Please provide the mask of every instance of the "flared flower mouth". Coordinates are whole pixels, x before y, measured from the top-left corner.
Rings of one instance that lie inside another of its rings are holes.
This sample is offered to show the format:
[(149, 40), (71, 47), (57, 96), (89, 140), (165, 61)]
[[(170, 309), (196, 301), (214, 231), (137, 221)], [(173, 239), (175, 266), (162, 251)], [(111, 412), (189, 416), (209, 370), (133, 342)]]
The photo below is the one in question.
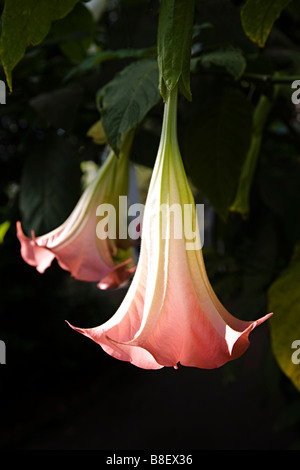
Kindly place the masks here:
[[(269, 318), (269, 314), (255, 321), (242, 321), (234, 317), (225, 309), (216, 296), (208, 279), (204, 263), (194, 199), (187, 180), (177, 140), (177, 88), (168, 94), (165, 105), (161, 139), (149, 189), (144, 214), (141, 247), (137, 268), (127, 293), (121, 305), (112, 318), (102, 325), (91, 328), (73, 328), (96, 342), (110, 355), (145, 369), (158, 369), (165, 366), (177, 368), (179, 363), (182, 365), (209, 369), (219, 367), (244, 353), (249, 344), (248, 336), (254, 328)], [(191, 238), (185, 232), (181, 238), (176, 236), (177, 227), (170, 209), (174, 203), (180, 206), (183, 215), (185, 205), (191, 208), (186, 214), (189, 226), (193, 228)], [(167, 209), (163, 222), (160, 214), (160, 208), (164, 204)]]
[(42, 274), (51, 264), (55, 257), (60, 267), (70, 272), (73, 277), (81, 281), (97, 282), (100, 289), (116, 288), (124, 283), (130, 277), (134, 270), (133, 261), (133, 253), (131, 247), (124, 249), (119, 248), (117, 239), (101, 238), (97, 235), (97, 225), (99, 221), (97, 214), (97, 207), (108, 202), (116, 206), (116, 197), (127, 193), (129, 162), (128, 154), (131, 142), (127, 142), (124, 152), (118, 158), (112, 150), (107, 158), (83, 193), (75, 208), (65, 222), (60, 226), (47, 234), (36, 237), (33, 231), (30, 238), (23, 233), (20, 220), (17, 224), (17, 233), (21, 246), (21, 255), (28, 264), (33, 266)]

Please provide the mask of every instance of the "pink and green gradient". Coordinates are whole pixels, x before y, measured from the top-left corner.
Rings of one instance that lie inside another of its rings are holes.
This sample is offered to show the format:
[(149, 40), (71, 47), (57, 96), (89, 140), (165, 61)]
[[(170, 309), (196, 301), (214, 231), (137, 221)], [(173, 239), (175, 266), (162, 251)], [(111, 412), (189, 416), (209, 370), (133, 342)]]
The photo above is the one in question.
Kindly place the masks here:
[[(217, 299), (208, 279), (201, 249), (186, 249), (187, 240), (173, 237), (174, 227), (170, 218), (164, 222), (164, 228), (169, 236), (162, 236), (163, 229), (159, 211), (162, 204), (191, 204), (195, 207), (194, 200), (186, 176), (181, 157), (177, 139), (177, 89), (168, 95), (165, 105), (161, 140), (145, 207), (140, 256), (135, 274), (124, 300), (112, 318), (102, 325), (91, 328), (73, 328), (97, 343), (111, 356), (144, 369), (159, 369), (165, 366), (177, 368), (179, 363), (186, 366), (208, 369), (216, 368), (242, 355), (249, 346), (249, 335), (252, 330), (269, 318), (269, 314), (255, 321), (241, 321), (230, 314)], [(195, 209), (191, 215), (193, 227), (198, 227)]]

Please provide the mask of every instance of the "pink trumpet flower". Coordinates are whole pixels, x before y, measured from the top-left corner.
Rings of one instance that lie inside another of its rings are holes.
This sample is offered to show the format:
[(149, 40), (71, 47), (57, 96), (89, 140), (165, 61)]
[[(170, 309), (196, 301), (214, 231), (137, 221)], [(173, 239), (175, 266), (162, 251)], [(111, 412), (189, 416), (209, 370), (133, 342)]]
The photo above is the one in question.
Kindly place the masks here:
[[(207, 369), (217, 368), (229, 361), (237, 358), (245, 352), (249, 344), (248, 336), (253, 329), (269, 318), (269, 314), (255, 321), (241, 321), (230, 314), (217, 299), (208, 279), (199, 242), (200, 237), (194, 200), (187, 180), (180, 153), (177, 138), (177, 90), (173, 90), (166, 99), (160, 145), (150, 184), (143, 218), (141, 248), (137, 268), (130, 286), (122, 303), (114, 315), (102, 325), (90, 328), (71, 327), (96, 342), (110, 355), (144, 369), (159, 369), (165, 366), (178, 368), (178, 364)], [(194, 242), (186, 235), (178, 237), (178, 225), (172, 223), (171, 210), (166, 210), (164, 220), (160, 217), (161, 205), (170, 208), (174, 203), (183, 210), (185, 205), (193, 208), (184, 216), (194, 229)]]
[(105, 203), (117, 205), (117, 199), (119, 195), (126, 193), (129, 174), (129, 138), (119, 158), (111, 151), (104, 163), (99, 169), (95, 177), (86, 188), (73, 211), (64, 223), (54, 230), (44, 235), (36, 237), (33, 231), (30, 238), (24, 235), (20, 221), (17, 222), (17, 233), (21, 246), (21, 256), (28, 264), (36, 267), (38, 272), (43, 273), (51, 264), (55, 257), (60, 267), (70, 272), (72, 276), (78, 280), (93, 282), (97, 282), (100, 289), (106, 289), (115, 288), (126, 282), (135, 268), (130, 265), (132, 259), (130, 247), (124, 250), (118, 248), (117, 239), (101, 238), (97, 236), (97, 226), (98, 220), (96, 212), (98, 206)]

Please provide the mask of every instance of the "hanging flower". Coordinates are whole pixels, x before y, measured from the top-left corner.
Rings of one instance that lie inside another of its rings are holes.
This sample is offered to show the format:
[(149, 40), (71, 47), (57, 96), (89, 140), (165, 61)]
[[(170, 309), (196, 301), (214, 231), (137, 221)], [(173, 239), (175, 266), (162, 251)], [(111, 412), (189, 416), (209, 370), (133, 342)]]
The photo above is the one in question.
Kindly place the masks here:
[[(115, 314), (105, 323), (99, 326), (85, 329), (71, 326), (77, 331), (98, 343), (107, 353), (116, 358), (146, 369), (158, 369), (165, 366), (177, 368), (179, 363), (182, 365), (209, 369), (221, 366), (225, 363), (242, 355), (249, 345), (248, 336), (254, 328), (269, 318), (270, 314), (255, 321), (242, 321), (232, 316), (222, 305), (217, 298), (208, 280), (203, 259), (194, 200), (185, 173), (177, 141), (177, 90), (173, 90), (166, 99), (161, 139), (147, 198), (142, 228), (142, 238), (140, 256), (135, 274), (124, 300)], [(175, 209), (179, 207), (185, 213), (184, 224), (174, 223)], [(183, 225), (189, 228), (189, 233), (180, 234)], [(165, 212), (160, 216), (162, 206)]]
[[(129, 149), (131, 141), (128, 137), (119, 158), (111, 151), (104, 163), (99, 169), (95, 177), (86, 188), (73, 211), (64, 223), (54, 230), (44, 235), (36, 237), (33, 231), (30, 238), (24, 235), (19, 220), (17, 224), (17, 235), (21, 244), (21, 256), (28, 264), (36, 267), (37, 271), (43, 273), (51, 264), (55, 257), (61, 268), (68, 270), (75, 279), (86, 281), (97, 282), (100, 289), (106, 289), (118, 287), (127, 280), (135, 268), (130, 265), (132, 258), (131, 248), (120, 249), (118, 245), (116, 224), (114, 227), (116, 236), (114, 240), (107, 235), (100, 236), (98, 228), (99, 220), (97, 216), (99, 208), (108, 203), (113, 208), (118, 208), (118, 195), (124, 195), (127, 191), (129, 166)], [(115, 224), (116, 220), (111, 220), (107, 223)]]

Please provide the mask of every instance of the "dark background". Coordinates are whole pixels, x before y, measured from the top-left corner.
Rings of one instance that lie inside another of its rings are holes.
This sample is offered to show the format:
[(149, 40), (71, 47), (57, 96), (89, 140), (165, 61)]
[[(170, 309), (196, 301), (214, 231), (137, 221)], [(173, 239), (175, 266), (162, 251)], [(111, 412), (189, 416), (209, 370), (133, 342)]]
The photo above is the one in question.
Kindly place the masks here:
[[(52, 41), (30, 50), (14, 72), (14, 91), (0, 111), (0, 141), (1, 221), (10, 220), (11, 226), (0, 248), (0, 339), (6, 342), (7, 364), (1, 368), (0, 391), (0, 446), (2, 450), (22, 449), (106, 450), (147, 449), (208, 450), (277, 450), (296, 449), (300, 447), (299, 406), (298, 392), (279, 368), (272, 353), (268, 323), (262, 325), (250, 335), (250, 347), (243, 357), (216, 370), (208, 371), (181, 367), (177, 370), (144, 371), (109, 357), (97, 345), (70, 329), (64, 320), (81, 327), (98, 325), (114, 314), (126, 291), (101, 292), (95, 286), (74, 280), (54, 263), (42, 276), (21, 259), (14, 223), (23, 218), (19, 196), (23, 173), (28, 157), (34, 153), (41, 155), (50, 150), (47, 142), (59, 134), (57, 129), (64, 129), (72, 142), (76, 165), (85, 160), (99, 161), (101, 149), (86, 137), (86, 131), (98, 118), (94, 93), (128, 62), (114, 61), (75, 79), (65, 88), (62, 80), (73, 64), (60, 51), (58, 42)], [(204, 252), (209, 277), (220, 298), (235, 316), (251, 320), (267, 313), (267, 287), (289, 260), (294, 242), (300, 232), (297, 217), (299, 210), (299, 168), (295, 162), (300, 148), (299, 134), (291, 131), (283, 136), (267, 134), (264, 143), (265, 158), (258, 169), (254, 185), (253, 203), (257, 210), (247, 223), (235, 217), (225, 226), (215, 215), (209, 230), (210, 248)], [(97, 40), (112, 49), (131, 47), (150, 47), (156, 42), (158, 1), (136, 2), (132, 1), (113, 6), (104, 16), (97, 30)], [(154, 124), (151, 134), (142, 129), (135, 141), (132, 159), (151, 166), (156, 154), (162, 110), (159, 104), (151, 113)], [(214, 1), (207, 4), (207, 15), (211, 15), (210, 8), (214, 7), (215, 22), (223, 26), (217, 30), (225, 43), (238, 34), (232, 18), (237, 19), (241, 2)], [(286, 15), (276, 25), (284, 40), (299, 41), (297, 18)], [(74, 186), (70, 200), (58, 214), (62, 222), (78, 199), (80, 172), (73, 169)], [(274, 200), (267, 200), (262, 187), (271, 189), (268, 194), (280, 199), (283, 209), (281, 217), (273, 210)], [(40, 106), (33, 106), (31, 100), (50, 92), (50, 101), (42, 101)], [(290, 104), (279, 102), (278, 109), (291, 113)], [(198, 85), (194, 76), (192, 84), (196, 104)], [(246, 279), (251, 284), (251, 289), (243, 290), (240, 285)], [(184, 131), (187, 120), (179, 119), (179, 126)], [(270, 162), (267, 157), (271, 152), (277, 157)], [(242, 35), (240, 44), (250, 44)], [(224, 11), (230, 11), (230, 17), (223, 16)], [(295, 158), (286, 160), (291, 153)]]
[(71, 330), (63, 320), (67, 319), (76, 324), (97, 324), (102, 311), (109, 316), (121, 299), (122, 293), (112, 301), (108, 293), (99, 293), (95, 287), (73, 281), (54, 267), (42, 277), (19, 259), (17, 247), (15, 243), (15, 254), (10, 255), (10, 268), (6, 272), (6, 288), (2, 296), (6, 301), (6, 327), (7, 363), (1, 379), (1, 448), (6, 449), (124, 450), (129, 449), (225, 450), (286, 449), (297, 444), (298, 435), (297, 426), (290, 426), (286, 411), (296, 396), (290, 382), (278, 371), (270, 352), (268, 325), (263, 325), (251, 334), (251, 345), (243, 357), (216, 370), (208, 371), (193, 368), (165, 369), (158, 371), (145, 371), (110, 357), (96, 344)]

